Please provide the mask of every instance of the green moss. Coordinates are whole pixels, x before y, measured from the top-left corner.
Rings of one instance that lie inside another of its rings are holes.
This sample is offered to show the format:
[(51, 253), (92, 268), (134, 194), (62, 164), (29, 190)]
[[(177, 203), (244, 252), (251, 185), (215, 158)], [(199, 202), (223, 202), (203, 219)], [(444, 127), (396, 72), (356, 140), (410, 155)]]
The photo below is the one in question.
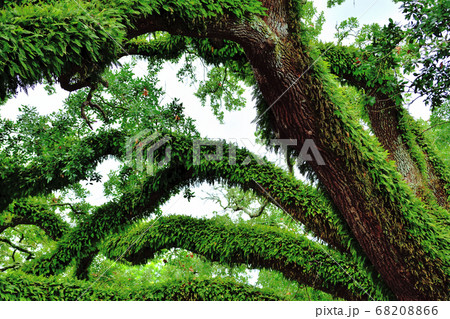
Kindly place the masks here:
[[(230, 165), (228, 157), (215, 163), (202, 159), (200, 165), (194, 165), (192, 157), (192, 139), (172, 134), (172, 159), (169, 165), (152, 176), (148, 176), (145, 182), (134, 191), (123, 195), (121, 199), (98, 207), (94, 213), (86, 219), (84, 224), (77, 226), (59, 241), (57, 249), (51, 254), (28, 264), (24, 270), (39, 274), (53, 274), (61, 272), (74, 259), (82, 258), (88, 254), (91, 248), (113, 231), (137, 219), (154, 214), (161, 205), (184, 187), (200, 182), (214, 183), (218, 181), (233, 186), (238, 186), (244, 189), (252, 189), (262, 196), (269, 196), (285, 209), (293, 218), (302, 222), (314, 235), (340, 250), (351, 254), (356, 258), (360, 258), (362, 262), (366, 262), (357, 243), (351, 234), (346, 224), (323, 195), (312, 187), (302, 183), (267, 161), (262, 165), (254, 159), (254, 155), (245, 150), (236, 148), (236, 165)], [(117, 144), (117, 139), (124, 141), (119, 136), (104, 135), (108, 143)], [(224, 154), (229, 154), (229, 146), (224, 142)], [(242, 164), (248, 157), (251, 161), (246, 165)], [(155, 156), (163, 155), (156, 152)]]
[(279, 296), (269, 290), (258, 289), (252, 286), (241, 284), (231, 280), (195, 280), (188, 282), (175, 281), (171, 282), (144, 285), (137, 288), (129, 287), (99, 288), (89, 282), (64, 279), (56, 280), (52, 278), (46, 278), (28, 275), (18, 272), (11, 275), (0, 275), (0, 299), (4, 301), (16, 301), (20, 300), (39, 301), (73, 301), (77, 300), (88, 301), (104, 300), (119, 301), (135, 300), (158, 301), (217, 301), (226, 300), (231, 301), (284, 300), (284, 297)]
[[(54, 209), (45, 203), (42, 203), (34, 198), (29, 198), (27, 199), (23, 199), (19, 201), (15, 201), (9, 205), (6, 211), (4, 211), (0, 214), (0, 233), (8, 227), (14, 227), (20, 224), (29, 224), (38, 226), (45, 231), (48, 236), (54, 240), (61, 238), (64, 233), (69, 229), (69, 226), (59, 215), (55, 214)], [(10, 219), (1, 218), (6, 216), (10, 214)]]
[[(198, 219), (185, 216), (161, 217), (153, 221), (132, 227), (124, 234), (113, 235), (101, 245), (101, 250), (111, 259), (115, 260), (120, 257), (137, 264), (142, 264), (153, 258), (154, 254), (162, 249), (183, 248), (217, 262), (231, 264), (245, 264), (253, 268), (266, 268), (279, 271), (289, 279), (312, 286), (338, 297), (352, 300), (367, 299), (383, 300), (392, 297), (376, 273), (369, 267), (362, 266), (346, 254), (342, 254), (309, 239), (304, 235), (296, 235), (291, 232), (274, 227), (260, 225), (223, 223), (219, 220)], [(132, 246), (136, 237), (141, 239)]]
[(108, 66), (114, 63), (128, 42), (127, 33), (134, 29), (133, 22), (140, 17), (158, 14), (168, 21), (178, 21), (188, 28), (200, 30), (211, 20), (223, 15), (233, 15), (240, 19), (249, 19), (253, 16), (266, 14), (259, 1), (248, 0), (244, 1), (225, 0), (219, 1), (200, 0), (180, 1), (150, 1), (144, 2), (135, 0), (117, 1), (105, 1), (97, 0), (80, 4), (73, 1), (62, 1), (18, 6), (0, 11), (0, 25), (2, 30), (0, 60), (0, 99), (4, 99), (7, 94), (15, 94), (18, 88), (26, 89), (44, 80), (52, 82), (62, 75), (68, 75), (72, 78), (80, 80), (97, 77)]

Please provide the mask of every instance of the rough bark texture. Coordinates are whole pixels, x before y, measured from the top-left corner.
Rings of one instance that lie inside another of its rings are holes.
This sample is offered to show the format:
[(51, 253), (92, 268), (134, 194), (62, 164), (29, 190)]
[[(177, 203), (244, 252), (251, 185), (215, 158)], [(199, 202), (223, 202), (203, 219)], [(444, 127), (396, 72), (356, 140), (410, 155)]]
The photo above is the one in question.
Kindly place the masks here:
[[(258, 41), (240, 41), (245, 50), (253, 67), (258, 84), (266, 100), (271, 107), (270, 111), (274, 119), (273, 124), (281, 139), (297, 139), (300, 146), (309, 138), (313, 139), (327, 165), (319, 165), (313, 162), (312, 166), (351, 228), (367, 255), (398, 298), (404, 300), (439, 298), (444, 296), (436, 295), (436, 291), (446, 291), (442, 286), (433, 292), (424, 285), (418, 289), (418, 285), (421, 281), (420, 272), (415, 272), (410, 263), (399, 256), (408, 256), (408, 252), (395, 240), (389, 238), (388, 229), (395, 233), (405, 228), (405, 222), (402, 216), (395, 216), (399, 210), (382, 195), (377, 193), (370, 182), (362, 183), (362, 177), (358, 175), (367, 170), (362, 162), (354, 161), (344, 151), (351, 148), (346, 139), (345, 125), (334, 116), (335, 107), (325, 92), (323, 85), (316, 77), (312, 76), (309, 69), (313, 61), (280, 24), (285, 21), (286, 17), (273, 12), (265, 21), (273, 32), (272, 39), (277, 39), (279, 43), (274, 43), (261, 32)], [(443, 275), (439, 269), (422, 258), (426, 254), (410, 238), (408, 245), (413, 245), (417, 252), (416, 262), (421, 263), (445, 280)], [(333, 133), (341, 145), (333, 146), (327, 140)], [(382, 222), (381, 215), (391, 221), (391, 226)], [(355, 168), (358, 173), (351, 173)]]
[[(375, 98), (375, 103), (365, 105), (369, 117), (372, 130), (381, 144), (389, 153), (389, 159), (394, 160), (400, 173), (417, 196), (426, 202), (435, 201), (441, 206), (447, 209), (450, 208), (450, 203), (447, 199), (448, 195), (445, 189), (445, 179), (436, 170), (427, 153), (428, 144), (424, 141), (423, 133), (406, 126), (401, 122), (409, 121), (416, 123), (403, 107), (397, 104), (395, 99), (402, 94), (401, 84), (383, 80), (381, 84), (376, 81), (372, 87), (368, 85), (369, 80), (366, 75), (357, 72), (358, 67), (361, 67), (361, 62), (355, 66), (355, 60), (364, 56), (365, 52), (342, 46), (336, 46), (332, 44), (325, 44), (320, 47), (321, 53), (324, 55), (324, 59), (330, 63), (331, 71), (343, 82), (359, 89), (363, 89), (366, 94)], [(416, 148), (416, 152), (421, 152), (417, 156), (422, 156), (426, 167), (421, 167), (420, 161), (414, 157), (411, 148), (411, 143)], [(391, 93), (382, 93), (385, 91), (391, 91)], [(343, 63), (347, 67), (342, 67)]]
[(263, 1), (264, 6), (268, 8), (268, 15), (262, 19), (255, 19), (249, 22), (235, 21), (229, 18), (207, 24), (205, 31), (188, 31), (183, 23), (172, 20), (171, 24), (160, 17), (149, 17), (136, 21), (137, 31), (130, 33), (130, 37), (158, 30), (189, 36), (221, 38), (235, 41), (242, 46), (252, 66), (257, 83), (266, 101), (270, 106), (269, 113), (276, 134), (282, 139), (297, 139), (299, 153), (306, 139), (313, 139), (326, 164), (322, 165), (312, 162), (312, 167), (345, 219), (366, 254), (398, 299), (405, 300), (446, 299), (446, 286), (448, 281), (438, 260), (431, 260), (423, 249), (411, 235), (405, 233), (408, 224), (399, 209), (400, 203), (392, 202), (387, 195), (377, 190), (373, 182), (367, 177), (370, 173), (367, 168), (365, 157), (360, 150), (354, 148), (348, 137), (353, 137), (347, 124), (335, 114), (340, 111), (331, 101), (325, 90), (323, 83), (313, 72), (313, 61), (307, 50), (298, 40), (289, 14), (288, 1)]
[(99, 251), (98, 249), (92, 249), (89, 253), (78, 260), (75, 269), (75, 277), (80, 280), (88, 280), (89, 278), (89, 268), (92, 263), (93, 259), (95, 258)]
[(412, 158), (409, 150), (402, 137), (402, 133), (399, 129), (399, 113), (395, 104), (387, 95), (378, 93), (376, 96), (376, 103), (372, 106), (367, 106), (367, 109), (373, 130), (378, 139), (383, 146), (389, 153), (389, 158), (395, 161), (399, 171), (418, 197), (423, 198), (423, 195), (420, 191), (420, 186), (425, 184), (419, 168)]
[[(397, 168), (416, 195), (418, 197), (427, 202), (429, 198), (428, 191), (430, 191), (437, 203), (441, 206), (448, 209), (450, 204), (447, 200), (447, 198), (443, 180), (439, 178), (432, 164), (429, 159), (425, 149), (419, 147), (425, 158), (426, 168), (427, 172), (421, 172), (419, 165), (413, 157), (407, 144), (405, 136), (408, 132), (403, 132), (400, 127), (401, 112), (393, 100), (386, 94), (376, 93), (376, 103), (372, 106), (367, 107), (368, 112), (371, 122), (372, 128), (378, 139), (385, 149), (388, 150), (390, 159), (395, 160)], [(416, 143), (416, 141), (411, 142)]]

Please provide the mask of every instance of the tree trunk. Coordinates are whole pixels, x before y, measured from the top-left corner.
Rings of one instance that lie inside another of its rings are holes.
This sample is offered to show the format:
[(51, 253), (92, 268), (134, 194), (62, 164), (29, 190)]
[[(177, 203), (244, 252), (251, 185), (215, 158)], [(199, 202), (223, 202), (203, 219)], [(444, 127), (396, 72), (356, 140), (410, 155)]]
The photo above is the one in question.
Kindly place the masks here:
[(180, 35), (233, 40), (242, 46), (252, 66), (257, 83), (269, 107), (267, 111), (276, 135), (282, 139), (296, 139), (299, 153), (306, 139), (312, 139), (324, 160), (325, 166), (312, 161), (311, 166), (326, 189), (370, 260), (399, 300), (446, 299), (448, 280), (444, 272), (442, 262), (438, 257), (430, 256), (419, 243), (419, 239), (411, 235), (419, 231), (426, 238), (428, 232), (433, 233), (422, 219), (421, 213), (426, 210), (404, 183), (393, 166), (389, 162), (383, 151), (363, 129), (346, 114), (344, 109), (336, 106), (340, 99), (332, 94), (332, 84), (320, 75), (320, 69), (300, 41), (298, 34), (305, 35), (298, 27), (299, 17), (292, 14), (293, 9), (288, 6), (294, 2), (276, 1), (263, 1), (263, 5), (268, 8), (267, 16), (249, 21), (241, 21), (225, 15), (222, 20), (209, 22), (201, 30), (187, 30), (183, 21), (169, 20), (159, 16), (142, 18), (136, 22), (136, 29), (130, 30), (129, 37), (160, 30)]
[[(319, 45), (321, 53), (326, 61), (330, 63), (331, 72), (338, 76), (341, 82), (363, 90), (365, 94), (375, 98), (375, 103), (371, 104), (367, 103), (366, 108), (369, 117), (371, 129), (385, 150), (389, 151), (389, 159), (394, 160), (398, 170), (402, 175), (415, 194), (425, 202), (432, 205), (437, 204), (446, 209), (450, 209), (450, 203), (447, 199), (449, 195), (445, 189), (445, 185), (448, 181), (439, 168), (442, 163), (431, 160), (428, 152), (435, 152), (427, 143), (419, 127), (416, 122), (401, 105), (396, 102), (402, 94), (402, 85), (398, 82), (393, 81), (394, 72), (390, 70), (381, 71), (379, 75), (380, 83), (372, 80), (368, 74), (358, 68), (365, 68), (365, 63), (369, 60), (368, 53), (352, 47), (330, 44)], [(388, 79), (383, 79), (386, 74)], [(368, 86), (371, 81), (373, 86)]]
[[(325, 166), (312, 161), (311, 165), (350, 227), (369, 258), (399, 300), (446, 299), (446, 279), (439, 260), (432, 260), (407, 230), (411, 227), (408, 223), (401, 208), (401, 198), (390, 197), (391, 190), (379, 186), (378, 182), (371, 179), (371, 167), (378, 167), (390, 175), (381, 177), (387, 183), (400, 183), (398, 179), (380, 156), (381, 150), (361, 139), (362, 129), (356, 127), (332, 101), (333, 97), (328, 93), (324, 83), (319, 79), (317, 68), (311, 67), (314, 62), (300, 43), (279, 24), (286, 20), (274, 14), (264, 20), (273, 32), (271, 37), (267, 38), (267, 31), (260, 32), (259, 45), (255, 45), (255, 35), (251, 41), (240, 41), (254, 69), (255, 76), (262, 93), (270, 107), (268, 111), (273, 119), (273, 126), (280, 139), (297, 139), (299, 153), (306, 139), (313, 139), (325, 162)], [(409, 196), (405, 185), (401, 185), (404, 196)], [(355, 147), (355, 141), (361, 142), (359, 147)]]
[[(372, 129), (382, 145), (389, 153), (389, 158), (395, 161), (397, 169), (402, 175), (417, 197), (428, 203), (437, 203), (448, 210), (449, 204), (443, 182), (438, 176), (424, 149), (418, 145), (416, 141), (417, 137), (411, 130), (404, 130), (401, 121), (414, 121), (401, 107), (396, 105), (394, 101), (386, 94), (376, 93), (376, 103), (367, 107)], [(416, 156), (413, 155), (412, 147), (416, 148)]]

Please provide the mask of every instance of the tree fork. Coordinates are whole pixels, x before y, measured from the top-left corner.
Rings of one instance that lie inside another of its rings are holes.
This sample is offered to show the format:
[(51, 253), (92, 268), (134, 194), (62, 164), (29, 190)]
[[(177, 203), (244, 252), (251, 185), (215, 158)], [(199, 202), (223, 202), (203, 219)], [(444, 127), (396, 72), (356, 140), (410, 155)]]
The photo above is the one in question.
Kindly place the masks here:
[[(404, 300), (445, 299), (447, 279), (441, 268), (439, 260), (432, 261), (423, 250), (404, 229), (409, 227), (399, 208), (400, 203), (391, 201), (388, 197), (377, 191), (374, 183), (365, 177), (370, 175), (364, 154), (359, 150), (353, 149), (354, 157), (349, 153), (353, 145), (348, 142), (349, 138), (359, 138), (349, 131), (349, 125), (335, 116), (339, 111), (326, 94), (323, 83), (309, 69), (314, 62), (303, 47), (293, 37), (287, 36), (272, 50), (262, 50), (255, 46), (243, 45), (254, 69), (256, 79), (267, 102), (272, 106), (269, 111), (275, 119), (273, 125), (282, 139), (296, 139), (302, 143), (307, 139), (313, 139), (327, 165), (310, 164), (328, 190), (331, 197), (348, 223), (367, 255), (398, 298)], [(403, 238), (388, 238), (387, 233), (391, 227), (395, 227), (394, 233), (402, 234)], [(431, 270), (433, 278), (426, 278), (425, 269)], [(396, 178), (388, 178), (388, 182), (395, 182)], [(422, 268), (413, 267), (419, 265), (427, 265)], [(408, 250), (413, 251), (415, 255), (411, 256)], [(408, 260), (403, 260), (402, 256), (407, 256)], [(373, 147), (368, 151), (376, 151)]]
[[(363, 72), (357, 70), (365, 65), (354, 63), (360, 56), (363, 60), (367, 60), (366, 53), (351, 47), (339, 46), (328, 43), (324, 45), (319, 45), (319, 49), (325, 60), (329, 62), (331, 71), (343, 82), (364, 90), (366, 94), (375, 98), (375, 104), (366, 103), (366, 108), (370, 121), (370, 126), (382, 145), (389, 153), (389, 159), (396, 161), (397, 169), (403, 176), (405, 180), (419, 198), (433, 205), (435, 201), (441, 206), (447, 209), (450, 207), (450, 203), (447, 199), (448, 195), (445, 189), (446, 179), (436, 167), (427, 154), (431, 146), (425, 142), (423, 134), (413, 128), (417, 125), (415, 121), (402, 106), (397, 104), (398, 97), (402, 95), (402, 87), (400, 83), (383, 79), (384, 74), (392, 70), (382, 70), (380, 76), (382, 83), (375, 83), (369, 86), (370, 78)], [(414, 155), (413, 148), (419, 153)]]
[[(274, 119), (273, 127), (280, 138), (297, 140), (299, 150), (306, 139), (313, 139), (327, 165), (311, 165), (350, 227), (369, 258), (399, 300), (447, 299), (448, 278), (443, 269), (442, 261), (427, 254), (418, 242), (406, 229), (417, 226), (407, 222), (401, 210), (401, 199), (390, 200), (388, 190), (382, 192), (376, 187), (379, 181), (370, 179), (373, 158), (382, 156), (382, 149), (369, 144), (356, 148), (350, 140), (361, 141), (363, 129), (351, 127), (349, 118), (342, 114), (325, 90), (323, 81), (318, 78), (315, 62), (298, 39), (301, 31), (292, 17), (292, 6), (296, 1), (261, 1), (269, 9), (266, 16), (248, 21), (238, 20), (228, 15), (219, 21), (206, 21), (196, 30), (188, 29), (181, 19), (153, 16), (143, 17), (135, 21), (135, 29), (129, 31), (128, 38), (156, 31), (165, 31), (178, 35), (224, 39), (235, 41), (242, 46), (253, 68), (256, 80), (267, 103), (271, 106), (269, 111)], [(389, 173), (379, 178), (386, 183), (398, 184), (407, 200), (414, 200), (413, 195), (396, 175), (396, 171), (388, 167), (385, 158), (376, 162)], [(414, 208), (413, 212), (417, 217), (421, 212)], [(420, 205), (419, 201), (414, 201), (414, 205)]]

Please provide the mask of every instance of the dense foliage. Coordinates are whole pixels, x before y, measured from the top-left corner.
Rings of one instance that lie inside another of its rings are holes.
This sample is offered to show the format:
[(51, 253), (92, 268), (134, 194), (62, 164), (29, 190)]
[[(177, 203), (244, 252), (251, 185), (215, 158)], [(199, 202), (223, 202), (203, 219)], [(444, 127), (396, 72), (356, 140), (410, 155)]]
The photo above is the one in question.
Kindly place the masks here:
[[(80, 1), (58, 0), (50, 1), (5, 1), (0, 9), (0, 100), (4, 104), (20, 91), (42, 84), (53, 95), (56, 83), (71, 93), (58, 111), (43, 116), (34, 106), (22, 106), (17, 120), (0, 119), (0, 300), (336, 300), (448, 299), (450, 238), (449, 233), (450, 207), (448, 67), (448, 1), (421, 1), (419, 7), (406, 0), (401, 2), (410, 28), (394, 24), (361, 26), (354, 17), (338, 25), (337, 44), (317, 42), (324, 17), (307, 1), (205, 0), (149, 1)], [(176, 99), (168, 100), (158, 83), (158, 75), (169, 62), (179, 65), (178, 77), (197, 87), (195, 94), (204, 106), (210, 106), (218, 120), (224, 120), (224, 112), (245, 108), (244, 88), (253, 87), (256, 105), (259, 143), (285, 155), (287, 167), (280, 167), (236, 144), (205, 139), (184, 111), (188, 106)], [(223, 209), (211, 218), (164, 216), (163, 205), (180, 193), (189, 201), (196, 196), (195, 185), (220, 185), (221, 195), (215, 193), (202, 200), (218, 202)], [(409, 91), (420, 92), (431, 102), (433, 113), (429, 122), (414, 120), (406, 109)], [(88, 184), (103, 185), (107, 201), (99, 206), (89, 202)], [(97, 171), (100, 164), (113, 159), (116, 167), (106, 178)], [(204, 80), (200, 80), (196, 69), (199, 59), (206, 68)], [(287, 149), (273, 139), (303, 142)], [(305, 154), (301, 144), (312, 142), (314, 152)], [(136, 76), (135, 69), (146, 61), (145, 75)], [(327, 1), (331, 6), (344, 1)]]

